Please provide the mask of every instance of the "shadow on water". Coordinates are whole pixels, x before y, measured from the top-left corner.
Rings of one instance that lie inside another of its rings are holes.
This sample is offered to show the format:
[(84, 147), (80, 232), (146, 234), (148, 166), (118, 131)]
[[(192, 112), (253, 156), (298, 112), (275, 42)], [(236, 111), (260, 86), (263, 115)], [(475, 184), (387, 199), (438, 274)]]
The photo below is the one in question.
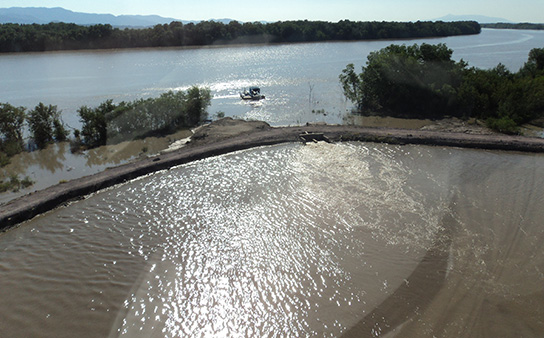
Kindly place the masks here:
[(452, 234), (456, 225), (456, 220), (448, 212), (442, 219), (441, 231), (436, 234), (433, 244), (416, 268), (400, 287), (372, 311), (345, 333), (342, 337), (346, 338), (383, 336), (395, 331), (419, 312), (424, 312), (444, 285), (448, 272), (448, 266), (450, 247), (452, 243)]

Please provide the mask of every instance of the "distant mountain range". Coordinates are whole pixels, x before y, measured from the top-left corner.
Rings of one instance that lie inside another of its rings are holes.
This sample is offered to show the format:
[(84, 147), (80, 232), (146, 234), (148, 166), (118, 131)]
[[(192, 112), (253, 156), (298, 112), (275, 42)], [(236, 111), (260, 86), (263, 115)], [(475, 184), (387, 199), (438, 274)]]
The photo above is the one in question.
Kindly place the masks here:
[[(178, 21), (185, 24), (190, 23), (197, 23), (200, 21), (194, 21), (182, 20), (174, 18), (167, 18), (156, 15), (123, 15), (117, 16), (110, 14), (95, 14), (75, 12), (58, 7), (54, 8), (32, 7), (12, 7), (10, 8), (0, 8), (0, 23), (36, 24), (46, 24), (52, 22), (59, 22), (74, 23), (80, 25), (109, 24), (116, 27), (147, 27), (159, 24), (167, 24), (173, 21)], [(443, 17), (435, 19), (434, 21), (476, 21), (480, 23), (513, 23), (507, 19), (475, 15), (454, 15), (450, 14)], [(233, 19), (211, 19), (211, 20), (227, 24)]]
[(455, 15), (449, 14), (443, 17), (435, 19), (435, 21), (442, 21), (446, 22), (459, 21), (475, 21), (481, 24), (490, 23), (514, 23), (506, 18), (491, 17), (480, 15)]
[[(29, 7), (25, 8), (19, 7), (12, 7), (10, 8), (0, 8), (0, 23), (37, 24), (46, 24), (52, 22), (59, 22), (74, 23), (80, 25), (109, 24), (118, 27), (147, 27), (159, 24), (167, 24), (173, 21), (178, 21), (185, 24), (190, 23), (196, 23), (200, 21), (191, 21), (172, 18), (167, 18), (156, 15), (123, 15), (117, 16), (110, 14), (95, 14), (75, 12), (58, 7), (56, 8), (45, 8)], [(213, 21), (225, 23), (232, 21), (231, 19), (214, 19)]]

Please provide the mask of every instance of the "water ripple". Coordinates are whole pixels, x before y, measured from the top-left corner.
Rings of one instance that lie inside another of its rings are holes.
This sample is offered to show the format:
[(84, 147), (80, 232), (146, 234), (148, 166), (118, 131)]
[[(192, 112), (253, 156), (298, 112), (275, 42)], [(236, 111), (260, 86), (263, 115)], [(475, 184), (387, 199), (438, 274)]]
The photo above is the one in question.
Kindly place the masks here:
[[(106, 323), (108, 327), (84, 325), (86, 330), (100, 336), (139, 336), (158, 335), (168, 337), (191, 336), (337, 336), (378, 304), (410, 274), (432, 242), (449, 193), (439, 175), (430, 180), (425, 170), (410, 169), (419, 158), (393, 146), (370, 146), (358, 144), (314, 144), (265, 147), (204, 160), (143, 178), (93, 195), (71, 206), (40, 217), (21, 228), (4, 236), (3, 241), (19, 241), (18, 246), (4, 249), (1, 270), (10, 276), (1, 279), (0, 287), (12, 290), (21, 304), (36, 300), (41, 308), (20, 309), (38, 325), (51, 327), (50, 336), (63, 332), (81, 332), (76, 323)], [(53, 290), (61, 290), (70, 297), (72, 313), (56, 315), (68, 300)], [(11, 280), (27, 279), (18, 289)], [(36, 237), (30, 229), (40, 232)]]

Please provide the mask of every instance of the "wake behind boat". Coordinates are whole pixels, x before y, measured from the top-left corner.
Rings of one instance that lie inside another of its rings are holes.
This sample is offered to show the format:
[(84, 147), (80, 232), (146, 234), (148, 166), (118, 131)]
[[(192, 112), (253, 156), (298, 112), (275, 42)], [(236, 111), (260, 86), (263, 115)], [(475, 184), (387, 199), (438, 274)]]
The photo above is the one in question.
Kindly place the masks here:
[(243, 92), (240, 92), (240, 95), (241, 99), (246, 100), (258, 100), (265, 99), (265, 96), (260, 94), (260, 88), (258, 87), (253, 86)]

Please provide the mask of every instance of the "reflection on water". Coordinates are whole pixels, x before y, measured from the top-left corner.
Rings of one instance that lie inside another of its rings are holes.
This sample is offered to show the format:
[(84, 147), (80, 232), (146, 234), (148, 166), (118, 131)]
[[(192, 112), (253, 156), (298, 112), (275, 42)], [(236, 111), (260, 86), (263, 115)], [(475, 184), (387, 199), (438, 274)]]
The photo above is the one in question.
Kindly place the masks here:
[(65, 141), (54, 146), (50, 147), (48, 151), (35, 151), (30, 153), (31, 157), (31, 162), (39, 165), (40, 169), (53, 173), (63, 169), (64, 168), (65, 154), (68, 149), (68, 145)]
[(0, 236), (0, 319), (0, 336), (84, 337), (275, 336), (354, 336), (389, 335), (403, 337), (462, 337), (539, 336), (544, 333), (541, 284), (544, 270), (544, 231), (541, 226), (544, 179), (539, 170), (544, 163), (543, 156), (426, 147), (349, 143), (265, 147), (208, 159), (155, 174), (93, 195), (70, 206), (50, 212)]
[(193, 133), (189, 130), (182, 130), (176, 133), (163, 137), (149, 137), (144, 139), (104, 146), (73, 154), (71, 153), (69, 143), (63, 142), (52, 144), (42, 150), (30, 152), (24, 152), (14, 156), (10, 160), (10, 164), (0, 169), (0, 179), (16, 175), (22, 178), (28, 176), (36, 183), (30, 187), (17, 192), (8, 192), (0, 194), (0, 205), (17, 197), (22, 196), (32, 191), (43, 189), (60, 182), (84, 177), (104, 170), (109, 167), (126, 163), (139, 157), (156, 154), (170, 146), (174, 141), (188, 137)]

